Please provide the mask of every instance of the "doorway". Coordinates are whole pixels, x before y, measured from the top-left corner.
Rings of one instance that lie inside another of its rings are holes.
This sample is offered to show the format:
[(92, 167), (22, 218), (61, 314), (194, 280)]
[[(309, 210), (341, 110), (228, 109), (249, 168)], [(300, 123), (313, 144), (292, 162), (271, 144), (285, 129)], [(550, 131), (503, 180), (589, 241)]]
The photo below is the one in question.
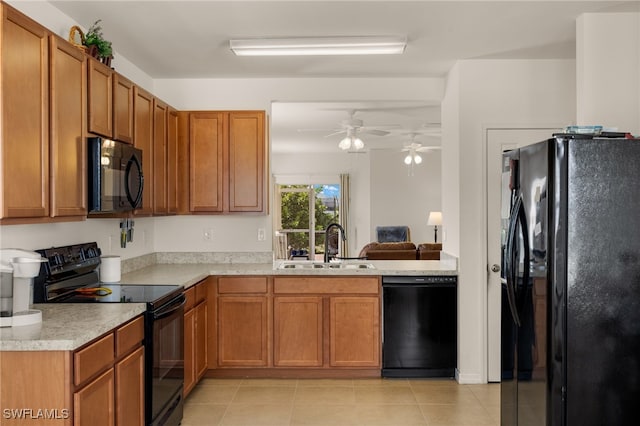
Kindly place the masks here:
[(553, 134), (561, 131), (560, 126), (556, 127), (549, 126), (537, 128), (486, 128), (487, 155), (486, 160), (487, 209), (486, 213), (487, 223), (487, 311), (487, 378), (489, 382), (500, 382), (501, 376), (500, 354), (501, 346), (501, 287), (500, 274), (502, 241), (501, 240), (501, 221), (508, 220), (508, 209), (502, 208), (501, 182), (502, 178), (502, 152), (547, 139)]

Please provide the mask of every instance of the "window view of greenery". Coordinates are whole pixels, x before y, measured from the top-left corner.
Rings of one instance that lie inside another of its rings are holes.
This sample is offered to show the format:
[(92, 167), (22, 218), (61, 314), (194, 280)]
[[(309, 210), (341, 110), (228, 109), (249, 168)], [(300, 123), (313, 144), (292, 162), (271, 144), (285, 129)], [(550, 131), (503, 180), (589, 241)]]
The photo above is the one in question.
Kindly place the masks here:
[(289, 257), (305, 257), (313, 259), (324, 254), (324, 230), (328, 224), (339, 221), (339, 202), (340, 194), (339, 185), (280, 185), (281, 195), (281, 225), (280, 232), (286, 236), (286, 246)]

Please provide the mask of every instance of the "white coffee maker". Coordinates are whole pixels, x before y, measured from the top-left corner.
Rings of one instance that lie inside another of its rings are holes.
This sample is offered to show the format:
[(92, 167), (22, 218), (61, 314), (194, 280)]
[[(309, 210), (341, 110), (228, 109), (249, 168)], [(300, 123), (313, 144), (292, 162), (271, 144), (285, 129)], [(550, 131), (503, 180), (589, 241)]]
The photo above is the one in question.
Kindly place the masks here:
[(38, 253), (19, 249), (0, 249), (0, 309), (1, 313), (0, 320), (0, 327), (14, 327), (42, 323), (41, 311), (28, 308), (33, 302), (33, 280), (39, 274), (41, 263), (48, 261)]

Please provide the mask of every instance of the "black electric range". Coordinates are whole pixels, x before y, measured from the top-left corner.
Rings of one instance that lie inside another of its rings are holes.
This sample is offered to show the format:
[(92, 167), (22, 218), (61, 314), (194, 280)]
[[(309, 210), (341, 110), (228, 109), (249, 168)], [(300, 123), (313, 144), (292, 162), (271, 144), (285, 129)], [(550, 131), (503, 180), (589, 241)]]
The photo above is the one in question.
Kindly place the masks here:
[(100, 281), (97, 270), (100, 265), (100, 258), (101, 252), (96, 243), (89, 243), (35, 250), (49, 261), (43, 264), (39, 275), (34, 282), (34, 303), (147, 303), (149, 309), (153, 309), (164, 304), (178, 295), (182, 292), (182, 287), (178, 285), (157, 285), (104, 283)]
[(184, 306), (186, 302), (182, 287), (178, 285), (145, 285), (110, 283), (100, 282), (98, 273), (101, 251), (95, 242), (35, 250), (49, 261), (42, 264), (39, 276), (34, 281), (34, 303), (146, 303), (147, 308), (144, 314), (145, 332), (144, 338), (145, 354), (145, 424), (152, 426), (178, 426), (181, 422), (183, 410), (184, 356)]

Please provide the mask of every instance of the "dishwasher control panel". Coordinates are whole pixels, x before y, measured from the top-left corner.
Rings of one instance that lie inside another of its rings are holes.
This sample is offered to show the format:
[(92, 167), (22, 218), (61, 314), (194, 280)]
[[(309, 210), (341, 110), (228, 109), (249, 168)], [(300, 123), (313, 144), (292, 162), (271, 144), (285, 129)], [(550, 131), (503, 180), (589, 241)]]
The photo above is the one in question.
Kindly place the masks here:
[(382, 276), (382, 285), (397, 285), (436, 284), (457, 284), (457, 276), (453, 276), (449, 275), (450, 276)]

